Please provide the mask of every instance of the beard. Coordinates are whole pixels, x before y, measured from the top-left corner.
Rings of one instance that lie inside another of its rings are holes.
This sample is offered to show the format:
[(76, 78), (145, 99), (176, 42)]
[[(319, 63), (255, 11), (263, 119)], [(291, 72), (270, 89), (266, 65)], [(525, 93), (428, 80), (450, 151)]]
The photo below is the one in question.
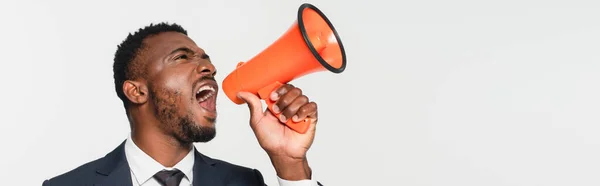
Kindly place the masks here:
[[(216, 129), (213, 127), (207, 127), (195, 122), (193, 118), (195, 118), (191, 108), (184, 109), (180, 108), (183, 107), (177, 103), (181, 103), (182, 99), (181, 92), (164, 89), (155, 90), (152, 85), (148, 88), (151, 92), (149, 96), (155, 105), (154, 110), (156, 116), (160, 122), (160, 128), (164, 131), (171, 134), (174, 138), (182, 144), (187, 144), (197, 142), (207, 142), (212, 140), (216, 135)], [(189, 101), (193, 104), (197, 104), (193, 97)], [(184, 111), (184, 113), (178, 112), (179, 111)]]

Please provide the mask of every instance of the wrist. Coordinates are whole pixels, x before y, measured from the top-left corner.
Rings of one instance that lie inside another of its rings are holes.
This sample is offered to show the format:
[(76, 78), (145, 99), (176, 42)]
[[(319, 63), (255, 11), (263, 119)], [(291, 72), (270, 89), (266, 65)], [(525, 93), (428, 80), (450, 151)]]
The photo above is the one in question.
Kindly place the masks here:
[(270, 156), (271, 161), (278, 177), (282, 179), (291, 181), (304, 180), (310, 180), (312, 172), (307, 160), (306, 157), (300, 159), (287, 157), (275, 156)]

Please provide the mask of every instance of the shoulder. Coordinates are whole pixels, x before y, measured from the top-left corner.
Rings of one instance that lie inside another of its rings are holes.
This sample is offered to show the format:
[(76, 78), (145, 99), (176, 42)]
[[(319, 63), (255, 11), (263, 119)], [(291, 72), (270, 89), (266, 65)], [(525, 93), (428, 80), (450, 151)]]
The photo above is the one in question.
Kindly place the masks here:
[[(224, 174), (220, 176), (223, 180), (227, 180), (227, 185), (241, 185), (248, 186), (246, 185), (263, 186), (267, 186), (265, 182), (264, 178), (261, 172), (257, 169), (239, 165), (219, 159), (215, 159), (200, 153), (199, 153), (203, 161), (207, 162), (215, 167), (217, 171)], [(317, 181), (316, 184), (322, 186), (322, 184)]]
[(124, 142), (123, 142), (113, 150), (104, 156), (88, 162), (81, 165), (69, 171), (48, 179), (43, 182), (43, 186), (73, 185), (91, 185), (90, 183), (96, 182), (103, 177), (101, 177), (102, 174), (106, 174), (111, 171), (116, 167), (126, 162), (124, 155)]
[(247, 183), (257, 183), (257, 185), (264, 185), (264, 179), (262, 173), (257, 169), (232, 163), (224, 160), (212, 158), (201, 153), (202, 160), (212, 165), (216, 173), (218, 173), (221, 178), (230, 182), (234, 182)]
[(225, 161), (224, 160), (214, 159), (214, 161), (220, 166), (216, 166), (217, 169), (220, 169), (225, 170), (231, 174), (236, 175), (244, 175), (255, 176), (256, 174), (260, 174), (260, 172), (256, 169), (253, 168), (240, 165)]
[(81, 185), (89, 181), (93, 180), (96, 174), (96, 170), (100, 164), (104, 161), (104, 158), (101, 158), (94, 160), (81, 165), (69, 171), (56, 176), (51, 178), (44, 181), (42, 185), (44, 186), (73, 185)]

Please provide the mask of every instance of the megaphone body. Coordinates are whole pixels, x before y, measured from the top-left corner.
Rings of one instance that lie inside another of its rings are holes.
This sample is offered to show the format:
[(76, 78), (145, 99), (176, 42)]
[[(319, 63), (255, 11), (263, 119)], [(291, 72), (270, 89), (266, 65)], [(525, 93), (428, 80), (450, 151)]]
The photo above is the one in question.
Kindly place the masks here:
[[(319, 9), (309, 3), (305, 3), (300, 6), (297, 19), (294, 23), (282, 36), (261, 52), (246, 62), (239, 62), (236, 67), (222, 82), (222, 88), (224, 92), (231, 101), (237, 104), (241, 104), (245, 102), (237, 97), (237, 93), (241, 91), (257, 94), (267, 104), (267, 108), (277, 117), (280, 116), (271, 110), (274, 102), (270, 100), (269, 95), (280, 86), (293, 80), (311, 73), (323, 71), (329, 71), (335, 73), (340, 73), (344, 71), (346, 66), (346, 57), (344, 49), (338, 34), (332, 24)], [(290, 119), (285, 124), (294, 131), (301, 133), (305, 133), (309, 127), (310, 121), (306, 120), (298, 122), (294, 122)]]

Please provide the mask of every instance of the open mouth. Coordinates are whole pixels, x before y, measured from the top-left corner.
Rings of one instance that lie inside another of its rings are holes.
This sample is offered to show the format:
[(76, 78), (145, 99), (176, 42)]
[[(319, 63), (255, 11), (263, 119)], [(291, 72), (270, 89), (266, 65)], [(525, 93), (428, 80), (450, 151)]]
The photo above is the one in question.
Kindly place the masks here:
[(196, 100), (202, 108), (212, 112), (216, 111), (216, 101), (217, 87), (215, 83), (210, 82), (204, 84), (200, 86), (196, 92)]

